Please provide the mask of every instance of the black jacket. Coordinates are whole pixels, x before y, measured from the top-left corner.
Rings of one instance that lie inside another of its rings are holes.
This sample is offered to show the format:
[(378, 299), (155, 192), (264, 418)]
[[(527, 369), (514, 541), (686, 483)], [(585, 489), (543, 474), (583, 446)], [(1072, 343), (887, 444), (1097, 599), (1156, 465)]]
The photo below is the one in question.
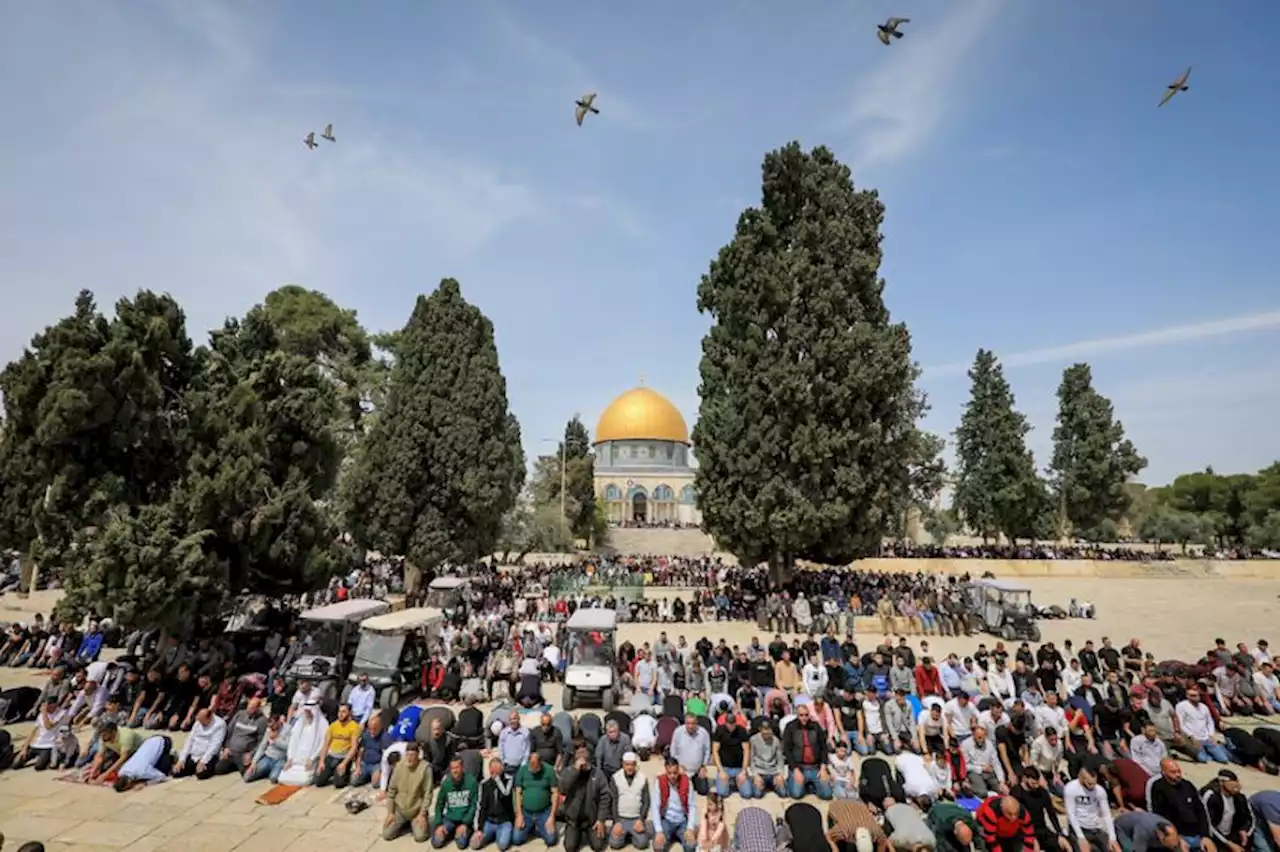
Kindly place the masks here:
[(482, 828), (487, 821), (497, 824), (514, 823), (515, 818), (513, 794), (513, 779), (505, 774), (487, 779), (481, 783), (476, 822), (477, 828)]
[(1215, 781), (1206, 786), (1202, 794), (1202, 800), (1206, 809), (1212, 838), (1219, 843), (1224, 843), (1228, 840), (1237, 843), (1242, 832), (1247, 840), (1252, 833), (1254, 824), (1252, 809), (1247, 797), (1240, 792), (1233, 797), (1234, 813), (1229, 829), (1229, 837), (1222, 834), (1217, 828), (1217, 824), (1222, 818), (1225, 811), (1225, 795), (1221, 790), (1219, 784)]
[(1174, 825), (1182, 836), (1209, 836), (1210, 827), (1206, 810), (1194, 785), (1185, 778), (1173, 785), (1162, 776), (1155, 776), (1148, 786), (1148, 807), (1150, 811), (1164, 818)]
[(788, 724), (782, 736), (783, 751), (788, 767), (794, 769), (802, 766), (803, 743), (802, 732), (807, 732), (814, 758), (813, 767), (820, 768), (826, 764), (827, 756), (827, 735), (824, 729), (811, 719), (806, 723), (802, 723), (797, 719)]
[(560, 813), (564, 815), (565, 822), (581, 826), (586, 826), (608, 819), (612, 812), (612, 799), (609, 781), (602, 772), (593, 766), (581, 771), (574, 763), (559, 771), (556, 784), (563, 797)]

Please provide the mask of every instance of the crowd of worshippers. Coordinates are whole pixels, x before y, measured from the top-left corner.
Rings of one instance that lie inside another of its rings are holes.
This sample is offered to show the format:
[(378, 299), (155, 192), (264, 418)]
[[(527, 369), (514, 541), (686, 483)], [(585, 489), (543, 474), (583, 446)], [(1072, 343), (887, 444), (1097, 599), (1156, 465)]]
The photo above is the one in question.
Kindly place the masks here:
[(1163, 550), (1157, 551), (1128, 546), (1078, 543), (1074, 545), (1048, 544), (1007, 544), (941, 545), (930, 543), (894, 542), (885, 544), (880, 553), (881, 558), (928, 559), (1058, 560), (1136, 561), (1140, 562), (1171, 561), (1177, 558), (1173, 552)]

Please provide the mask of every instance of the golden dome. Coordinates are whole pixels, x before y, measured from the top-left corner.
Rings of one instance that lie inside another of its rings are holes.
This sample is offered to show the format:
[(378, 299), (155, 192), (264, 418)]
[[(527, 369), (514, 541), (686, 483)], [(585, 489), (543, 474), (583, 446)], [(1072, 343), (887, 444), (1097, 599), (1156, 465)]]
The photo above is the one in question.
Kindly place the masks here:
[(646, 387), (637, 387), (622, 394), (605, 409), (597, 424), (594, 441), (598, 443), (608, 441), (641, 439), (671, 441), (689, 445), (688, 429), (684, 419), (678, 410), (668, 399)]

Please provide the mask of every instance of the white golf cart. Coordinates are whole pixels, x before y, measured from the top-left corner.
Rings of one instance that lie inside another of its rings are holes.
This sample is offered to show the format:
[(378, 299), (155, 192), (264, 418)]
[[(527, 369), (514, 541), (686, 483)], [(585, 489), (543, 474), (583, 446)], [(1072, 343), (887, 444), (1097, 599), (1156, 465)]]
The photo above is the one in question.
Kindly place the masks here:
[(612, 710), (615, 704), (617, 685), (615, 676), (617, 615), (613, 609), (577, 609), (565, 624), (562, 634), (567, 661), (562, 700), (564, 709), (571, 712), (582, 699), (598, 701), (606, 712)]
[(340, 689), (339, 684), (343, 683), (358, 640), (358, 626), (368, 618), (388, 612), (391, 606), (385, 601), (370, 599), (351, 599), (308, 610), (299, 616), (302, 633), (299, 652), (288, 665), (284, 673), (289, 681), (310, 680), (324, 699), (337, 700)]
[(451, 611), (456, 609), (462, 602), (464, 593), (469, 585), (469, 579), (457, 577), (438, 577), (429, 584), (426, 600), (426, 606)]
[(401, 610), (368, 618), (360, 624), (360, 635), (348, 676), (349, 686), (344, 692), (344, 698), (363, 675), (377, 691), (379, 706), (384, 709), (398, 708), (401, 697), (406, 693), (417, 691), (423, 662), (427, 656), (432, 634), (444, 620), (444, 613), (434, 606)]

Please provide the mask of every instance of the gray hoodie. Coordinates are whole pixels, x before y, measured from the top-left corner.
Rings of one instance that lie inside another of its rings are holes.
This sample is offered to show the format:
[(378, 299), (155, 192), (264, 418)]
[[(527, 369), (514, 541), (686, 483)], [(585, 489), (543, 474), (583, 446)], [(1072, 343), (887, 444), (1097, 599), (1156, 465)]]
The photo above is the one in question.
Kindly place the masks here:
[(777, 736), (773, 736), (767, 742), (761, 733), (757, 733), (749, 739), (750, 753), (750, 762), (749, 769), (752, 774), (764, 776), (771, 776), (782, 775), (786, 773), (786, 763), (781, 741)]

